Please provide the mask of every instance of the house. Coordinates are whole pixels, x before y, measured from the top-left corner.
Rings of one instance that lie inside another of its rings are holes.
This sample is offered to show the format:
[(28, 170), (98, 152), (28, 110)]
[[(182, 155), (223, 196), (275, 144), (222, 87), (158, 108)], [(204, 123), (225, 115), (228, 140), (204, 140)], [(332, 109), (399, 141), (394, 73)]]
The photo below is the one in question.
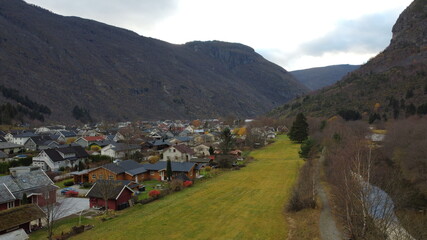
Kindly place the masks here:
[(105, 136), (88, 136), (86, 137), (82, 137), (78, 138), (75, 142), (76, 143), (85, 148), (86, 148), (92, 143), (94, 143), (105, 140)]
[(92, 168), (90, 169), (86, 169), (79, 171), (70, 172), (70, 175), (73, 176), (73, 181), (75, 184), (79, 184), (87, 182), (89, 182), (89, 172), (93, 171), (94, 170), (99, 168)]
[(209, 149), (211, 148), (203, 144), (201, 144), (195, 147), (193, 147), (193, 149), (195, 153), (196, 156), (201, 157), (209, 156), (210, 154)]
[(36, 151), (46, 149), (55, 148), (59, 146), (58, 142), (51, 140), (53, 139), (49, 136), (43, 135), (39, 136), (31, 137), (24, 143), (24, 148), (28, 151)]
[(12, 141), (8, 140), (8, 141), (19, 145), (24, 145), (25, 142), (31, 137), (33, 137), (38, 136), (38, 135), (32, 132), (22, 132), (24, 133), (14, 134), (11, 140)]
[(123, 161), (119, 161), (116, 163), (112, 163), (106, 164), (98, 168), (92, 170), (88, 172), (88, 181), (92, 183), (98, 180), (126, 180), (133, 181), (137, 183), (147, 179), (148, 175), (144, 174), (148, 171), (143, 167), (143, 165), (138, 163), (133, 160), (127, 160)]
[(104, 196), (107, 196), (108, 200), (107, 205), (109, 209), (116, 210), (120, 210), (129, 206), (129, 201), (134, 193), (134, 192), (128, 185), (130, 181), (106, 180), (99, 180), (95, 182), (95, 183), (85, 196), (89, 198), (90, 208), (99, 207), (105, 207), (105, 203)]
[(29, 203), (33, 203), (41, 207), (45, 206), (48, 203), (52, 203), (56, 202), (56, 191), (58, 188), (45, 173), (45, 172), (36, 167), (18, 167), (14, 168), (10, 168), (11, 175), (0, 177), (0, 211), (16, 207), (21, 205), (25, 202)]
[(33, 165), (38, 166), (44, 170), (58, 171), (61, 168), (65, 168), (67, 167), (72, 168), (78, 166), (80, 162), (85, 162), (89, 156), (87, 152), (80, 146), (68, 146), (68, 147), (49, 149), (42, 150), (36, 157), (33, 157)]
[(101, 149), (101, 155), (109, 156), (113, 158), (124, 158), (134, 154), (139, 151), (141, 151), (141, 146), (136, 144), (116, 143), (110, 143), (110, 144), (106, 146)]
[(192, 149), (186, 145), (183, 144), (172, 146), (163, 150), (163, 161), (172, 160), (170, 161), (179, 162), (187, 162), (193, 157), (195, 153), (194, 153), (193, 149)]
[(13, 154), (21, 152), (24, 150), (24, 146), (22, 145), (17, 144), (9, 142), (0, 142), (0, 151), (2, 151), (7, 154)]
[(145, 142), (142, 146), (143, 149), (163, 150), (164, 149), (170, 147), (172, 144), (167, 140), (161, 139), (163, 140), (158, 140)]
[[(21, 206), (10, 209), (4, 211), (0, 211), (0, 239), (19, 239), (16, 234), (11, 236), (11, 232), (15, 232), (16, 230), (23, 229), (26, 233), (30, 233), (32, 230), (32, 226), (37, 225), (37, 227), (41, 227), (42, 224), (41, 219), (45, 218), (46, 215), (41, 208), (34, 204), (27, 204)], [(12, 238), (7, 238), (9, 236)], [(25, 239), (24, 237), (20, 239)]]
[[(167, 161), (158, 161), (157, 163), (151, 164), (144, 164), (142, 165), (147, 172), (145, 174), (145, 179), (157, 180), (161, 181), (163, 180), (167, 180)], [(198, 173), (197, 172), (196, 168), (197, 164), (196, 163), (188, 162), (171, 162), (172, 176), (172, 178), (175, 178), (179, 176), (184, 175), (190, 179), (194, 179)]]
[(76, 133), (72, 131), (60, 130), (59, 131), (55, 131), (55, 133), (53, 135), (57, 136), (57, 141), (60, 142), (65, 143), (70, 142), (76, 139), (77, 135)]

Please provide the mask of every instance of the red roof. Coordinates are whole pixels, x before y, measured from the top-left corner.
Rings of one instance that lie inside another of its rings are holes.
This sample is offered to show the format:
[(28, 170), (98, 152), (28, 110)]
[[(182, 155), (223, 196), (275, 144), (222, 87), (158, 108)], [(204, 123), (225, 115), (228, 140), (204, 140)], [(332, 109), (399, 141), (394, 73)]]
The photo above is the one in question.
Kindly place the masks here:
[(105, 139), (105, 137), (103, 136), (87, 136), (89, 137), (84, 137), (85, 140), (89, 142), (100, 141), (106, 140)]

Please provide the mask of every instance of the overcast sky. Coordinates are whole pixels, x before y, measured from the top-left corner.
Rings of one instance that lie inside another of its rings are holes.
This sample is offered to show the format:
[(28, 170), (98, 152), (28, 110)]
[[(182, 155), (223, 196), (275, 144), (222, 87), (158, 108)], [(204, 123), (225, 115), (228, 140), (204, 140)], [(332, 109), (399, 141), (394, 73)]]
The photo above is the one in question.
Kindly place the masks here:
[(242, 43), (253, 48), (267, 59), (283, 67), (287, 70), (293, 70), (337, 64), (362, 64), (388, 46), (391, 38), (391, 29), (400, 14), (413, 0), (225, 0), (25, 0), (64, 16), (77, 16), (95, 20), (134, 31), (141, 35), (160, 39), (171, 43), (180, 44), (196, 40), (217, 40)]

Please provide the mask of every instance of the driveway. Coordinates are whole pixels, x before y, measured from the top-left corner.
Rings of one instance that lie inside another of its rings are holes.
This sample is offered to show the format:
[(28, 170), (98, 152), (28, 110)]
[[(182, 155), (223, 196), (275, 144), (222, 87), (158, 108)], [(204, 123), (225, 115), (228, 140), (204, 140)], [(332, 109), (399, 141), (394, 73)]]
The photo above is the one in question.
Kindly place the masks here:
[(61, 198), (63, 199), (58, 199), (58, 205), (57, 205), (55, 210), (54, 211), (54, 219), (59, 219), (75, 214), (79, 214), (82, 210), (86, 210), (89, 209), (89, 199), (87, 198)]
[[(80, 186), (78, 185), (71, 185), (73, 186), (69, 186), (79, 192), (79, 196), (85, 196), (86, 194), (89, 190), (90, 189), (86, 189), (80, 188)], [(56, 191), (58, 200), (61, 199), (63, 199), (65, 196), (61, 194), (61, 190), (63, 189), (59, 189)]]

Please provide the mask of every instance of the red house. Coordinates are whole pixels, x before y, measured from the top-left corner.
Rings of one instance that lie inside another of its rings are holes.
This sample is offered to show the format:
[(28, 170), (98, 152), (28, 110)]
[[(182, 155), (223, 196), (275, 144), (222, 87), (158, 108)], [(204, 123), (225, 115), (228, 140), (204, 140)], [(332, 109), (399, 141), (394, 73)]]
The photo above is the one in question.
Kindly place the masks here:
[(41, 207), (42, 207), (49, 203), (56, 203), (56, 191), (58, 188), (43, 171), (36, 167), (17, 167), (15, 168), (10, 168), (11, 175), (0, 177), (0, 211), (20, 206), (24, 203), (33, 203)]
[(95, 183), (86, 195), (90, 200), (90, 208), (99, 207), (105, 207), (105, 202), (104, 197), (108, 198), (108, 209), (116, 210), (120, 210), (125, 208), (129, 206), (129, 200), (133, 197), (134, 192), (128, 185), (131, 181), (121, 180), (99, 180), (95, 182)]

